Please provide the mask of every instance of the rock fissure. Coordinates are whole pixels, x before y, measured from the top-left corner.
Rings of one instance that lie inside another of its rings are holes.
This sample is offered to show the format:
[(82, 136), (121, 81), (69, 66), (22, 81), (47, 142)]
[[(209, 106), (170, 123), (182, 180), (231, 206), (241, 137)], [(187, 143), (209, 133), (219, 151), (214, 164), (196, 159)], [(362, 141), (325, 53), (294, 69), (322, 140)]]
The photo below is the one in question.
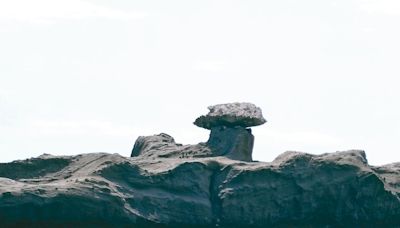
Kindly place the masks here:
[(209, 186), (209, 198), (211, 207), (212, 221), (213, 226), (219, 226), (220, 224), (222, 209), (221, 200), (219, 196), (219, 193), (220, 189), (219, 189), (221, 182), (219, 176), (221, 173), (220, 167), (213, 167), (211, 171)]

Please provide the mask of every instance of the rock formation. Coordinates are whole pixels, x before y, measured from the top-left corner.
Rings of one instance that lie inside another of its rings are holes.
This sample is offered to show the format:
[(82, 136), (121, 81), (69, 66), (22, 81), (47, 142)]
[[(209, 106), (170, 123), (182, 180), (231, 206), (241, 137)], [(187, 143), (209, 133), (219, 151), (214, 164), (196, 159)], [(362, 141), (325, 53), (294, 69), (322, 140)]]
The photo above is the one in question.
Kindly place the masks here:
[[(158, 156), (169, 157), (175, 156), (198, 157), (221, 156), (225, 156), (235, 160), (252, 161), (252, 153), (254, 141), (254, 137), (251, 133), (251, 129), (247, 127), (262, 125), (266, 122), (263, 116), (260, 108), (250, 103), (229, 103), (210, 106), (209, 108), (210, 112), (207, 115), (198, 117), (195, 121), (194, 124), (200, 127), (211, 130), (209, 140), (204, 144), (182, 146), (181, 144), (176, 144), (172, 137), (164, 133), (157, 135), (145, 137), (141, 136), (137, 139), (131, 154), (132, 157), (142, 154), (158, 154)], [(155, 153), (148, 153), (149, 150), (162, 150), (163, 154)]]
[(230, 103), (226, 104), (221, 104), (208, 107), (210, 111), (206, 116), (201, 116), (195, 120), (194, 124), (201, 127), (211, 130), (210, 137), (207, 143), (214, 155), (219, 156), (226, 156), (232, 159), (246, 161), (252, 161), (252, 153), (254, 142), (254, 137), (251, 133), (251, 131), (248, 127), (264, 124), (266, 121), (263, 116), (260, 108), (250, 103)]
[[(47, 156), (4, 164), (0, 164), (0, 227), (79, 226), (111, 226), (116, 227), (127, 226), (150, 227), (254, 227), (397, 227), (400, 223), (400, 163), (377, 167), (368, 165), (364, 151), (348, 151), (327, 154), (315, 155), (297, 152), (287, 152), (281, 155), (272, 162), (247, 162), (232, 160), (223, 156), (196, 158), (166, 158), (145, 154), (130, 158), (123, 157), (117, 154), (98, 153), (59, 157)], [(147, 153), (158, 153), (154, 150)]]
[[(364, 151), (355, 150), (315, 155), (298, 152), (286, 152), (279, 156), (272, 162), (246, 162), (247, 157), (239, 157), (242, 144), (246, 148), (247, 126), (212, 126), (209, 142), (196, 145), (184, 145), (176, 143), (172, 137), (166, 134), (143, 137), (139, 137), (132, 152), (133, 157), (124, 157), (117, 154), (98, 153), (84, 154), (76, 156), (59, 156), (43, 155), (36, 158), (0, 164), (0, 227), (218, 227), (400, 227), (400, 162), (378, 167), (369, 165)], [(232, 148), (224, 152), (220, 152), (215, 148)], [(231, 160), (232, 155), (238, 156)]]

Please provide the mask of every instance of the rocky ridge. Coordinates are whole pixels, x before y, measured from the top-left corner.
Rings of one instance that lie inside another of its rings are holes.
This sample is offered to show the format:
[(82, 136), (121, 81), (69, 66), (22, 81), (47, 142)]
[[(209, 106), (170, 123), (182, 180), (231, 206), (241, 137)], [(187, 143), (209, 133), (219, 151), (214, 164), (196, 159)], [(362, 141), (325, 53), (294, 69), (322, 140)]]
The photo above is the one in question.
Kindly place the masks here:
[[(183, 145), (178, 143), (170, 136), (164, 133), (157, 135), (137, 138), (131, 157), (124, 157), (117, 154), (98, 153), (84, 154), (76, 156), (61, 156), (43, 155), (36, 158), (0, 164), (0, 226), (5, 227), (81, 226), (90, 227), (119, 227), (123, 226), (146, 227), (400, 227), (400, 162), (378, 167), (369, 165), (364, 151), (354, 150), (316, 155), (293, 151), (284, 153), (271, 162), (252, 162), (248, 156), (240, 157), (241, 151), (249, 148), (247, 138), (251, 132), (246, 126), (213, 126), (209, 141), (195, 145)], [(248, 135), (244, 137), (234, 137), (242, 134)], [(241, 146), (231, 146), (236, 143)]]

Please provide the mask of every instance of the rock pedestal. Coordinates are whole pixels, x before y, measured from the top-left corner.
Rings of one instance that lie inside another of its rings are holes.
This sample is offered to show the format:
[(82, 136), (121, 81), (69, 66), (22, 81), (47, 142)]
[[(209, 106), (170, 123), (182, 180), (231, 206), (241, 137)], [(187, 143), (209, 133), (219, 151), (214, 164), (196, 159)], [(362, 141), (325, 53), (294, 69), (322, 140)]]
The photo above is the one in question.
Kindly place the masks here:
[(251, 129), (247, 129), (242, 127), (229, 127), (222, 126), (218, 127), (215, 127), (211, 129), (209, 140), (208, 139), (207, 144), (211, 149), (211, 150), (215, 156), (225, 156), (234, 160), (252, 161), (252, 152), (254, 141), (254, 137), (251, 133)]

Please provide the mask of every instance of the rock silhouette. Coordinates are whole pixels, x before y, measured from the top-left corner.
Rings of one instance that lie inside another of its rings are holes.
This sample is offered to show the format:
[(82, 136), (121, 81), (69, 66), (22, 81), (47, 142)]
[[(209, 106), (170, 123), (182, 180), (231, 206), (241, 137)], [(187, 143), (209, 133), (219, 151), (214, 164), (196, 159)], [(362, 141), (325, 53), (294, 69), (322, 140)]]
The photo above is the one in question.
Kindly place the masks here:
[(93, 153), (74, 156), (59, 156), (45, 155), (35, 158), (0, 164), (0, 227), (187, 227), (400, 227), (400, 162), (378, 167), (369, 165), (364, 151), (354, 150), (316, 155), (292, 151), (284, 153), (271, 162), (251, 162), (252, 135), (248, 126), (212, 126), (210, 138), (207, 142), (194, 145), (184, 145), (177, 143), (170, 135), (162, 134), (137, 138), (131, 157), (124, 157), (117, 154)]

